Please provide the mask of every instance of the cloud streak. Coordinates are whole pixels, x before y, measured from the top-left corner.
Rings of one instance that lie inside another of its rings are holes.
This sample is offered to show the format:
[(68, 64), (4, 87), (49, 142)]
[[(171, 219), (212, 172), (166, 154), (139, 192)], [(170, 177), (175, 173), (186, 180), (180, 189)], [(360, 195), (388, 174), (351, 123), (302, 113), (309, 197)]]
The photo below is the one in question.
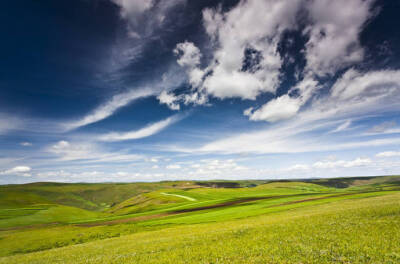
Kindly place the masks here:
[(165, 129), (169, 126), (177, 122), (183, 118), (183, 116), (181, 115), (175, 115), (168, 118), (158, 122), (149, 125), (145, 127), (138, 130), (123, 133), (115, 132), (110, 133), (103, 135), (98, 136), (97, 140), (102, 141), (111, 142), (118, 141), (131, 140), (143, 138), (151, 136), (160, 132)]
[(137, 89), (139, 90), (134, 90), (124, 93), (113, 96), (112, 99), (96, 108), (90, 113), (82, 118), (78, 120), (67, 123), (63, 126), (68, 130), (71, 130), (91, 124), (102, 120), (107, 118), (112, 115), (118, 110), (123, 107), (133, 102), (133, 101), (153, 95), (157, 92), (150, 89)]
[(100, 146), (96, 144), (88, 142), (71, 142), (64, 140), (62, 140), (48, 147), (45, 152), (52, 154), (56, 161), (63, 162), (74, 162), (87, 163), (114, 162), (116, 163), (121, 162), (131, 162), (144, 158), (140, 155), (118, 152), (111, 152), (104, 149)]

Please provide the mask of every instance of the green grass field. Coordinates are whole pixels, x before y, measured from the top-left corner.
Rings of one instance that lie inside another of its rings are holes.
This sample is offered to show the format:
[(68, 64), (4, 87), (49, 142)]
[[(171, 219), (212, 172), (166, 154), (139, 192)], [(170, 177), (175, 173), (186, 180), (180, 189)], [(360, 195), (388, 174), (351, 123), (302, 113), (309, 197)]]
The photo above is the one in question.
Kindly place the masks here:
[(0, 263), (400, 263), (400, 176), (395, 176), (270, 182), (264, 181), (165, 182), (155, 183), (103, 184), (67, 184), (41, 183), (0, 186)]

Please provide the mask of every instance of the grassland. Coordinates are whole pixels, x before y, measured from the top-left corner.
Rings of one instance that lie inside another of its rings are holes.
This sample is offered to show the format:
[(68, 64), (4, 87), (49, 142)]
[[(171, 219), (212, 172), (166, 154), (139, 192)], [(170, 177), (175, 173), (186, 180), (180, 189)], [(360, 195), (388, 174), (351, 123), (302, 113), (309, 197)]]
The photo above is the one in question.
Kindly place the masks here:
[(400, 263), (400, 176), (386, 177), (333, 179), (275, 182), (258, 181), (234, 182), (180, 182), (113, 184), (60, 184), (46, 183), (0, 186), (0, 263), (334, 263)]

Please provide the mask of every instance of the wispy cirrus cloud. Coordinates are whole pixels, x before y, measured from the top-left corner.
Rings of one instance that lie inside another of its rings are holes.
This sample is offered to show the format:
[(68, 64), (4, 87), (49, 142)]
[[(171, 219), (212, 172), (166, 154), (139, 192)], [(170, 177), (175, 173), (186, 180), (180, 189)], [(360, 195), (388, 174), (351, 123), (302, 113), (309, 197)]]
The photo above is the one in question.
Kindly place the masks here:
[(150, 89), (140, 89), (136, 90), (132, 90), (125, 93), (114, 95), (112, 99), (106, 102), (95, 109), (90, 113), (82, 118), (81, 119), (64, 124), (64, 126), (67, 130), (71, 130), (97, 122), (106, 118), (114, 114), (116, 111), (134, 101), (138, 99), (150, 96), (155, 94), (155, 91)]
[(119, 151), (109, 151), (105, 149), (101, 146), (91, 142), (72, 142), (64, 140), (61, 140), (45, 149), (45, 153), (46, 152), (53, 155), (56, 161), (63, 162), (97, 163), (104, 162), (132, 162), (143, 158), (143, 156), (135, 154), (126, 153)]
[(0, 113), (0, 135), (8, 133), (8, 132), (13, 130), (22, 128), (24, 124), (22, 119), (18, 117), (7, 114)]
[(163, 26), (165, 20), (169, 11), (175, 7), (181, 5), (185, 4), (186, 0), (162, 0), (158, 1), (150, 0), (109, 0), (116, 4), (120, 9), (120, 13), (121, 17), (127, 21), (127, 31), (131, 38), (140, 38), (144, 36), (148, 36), (152, 34), (154, 30)]
[(377, 154), (376, 153), (376, 157), (396, 157), (400, 156), (400, 151), (383, 151), (385, 152), (381, 152)]
[(114, 132), (98, 136), (97, 139), (100, 141), (109, 141), (107, 142), (120, 141), (138, 139), (148, 137), (158, 133), (165, 129), (169, 126), (181, 120), (185, 116), (181, 115), (175, 115), (168, 118), (151, 124), (143, 128), (133, 131), (126, 132), (122, 133), (118, 132)]

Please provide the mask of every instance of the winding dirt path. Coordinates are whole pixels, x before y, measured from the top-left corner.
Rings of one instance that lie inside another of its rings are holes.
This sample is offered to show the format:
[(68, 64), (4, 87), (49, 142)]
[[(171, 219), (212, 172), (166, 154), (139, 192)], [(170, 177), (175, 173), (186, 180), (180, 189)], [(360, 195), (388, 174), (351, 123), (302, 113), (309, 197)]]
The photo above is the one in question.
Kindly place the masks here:
[(175, 194), (165, 193), (163, 192), (161, 193), (162, 195), (173, 196), (185, 199), (191, 201), (197, 201), (197, 199), (190, 197), (182, 195)]

